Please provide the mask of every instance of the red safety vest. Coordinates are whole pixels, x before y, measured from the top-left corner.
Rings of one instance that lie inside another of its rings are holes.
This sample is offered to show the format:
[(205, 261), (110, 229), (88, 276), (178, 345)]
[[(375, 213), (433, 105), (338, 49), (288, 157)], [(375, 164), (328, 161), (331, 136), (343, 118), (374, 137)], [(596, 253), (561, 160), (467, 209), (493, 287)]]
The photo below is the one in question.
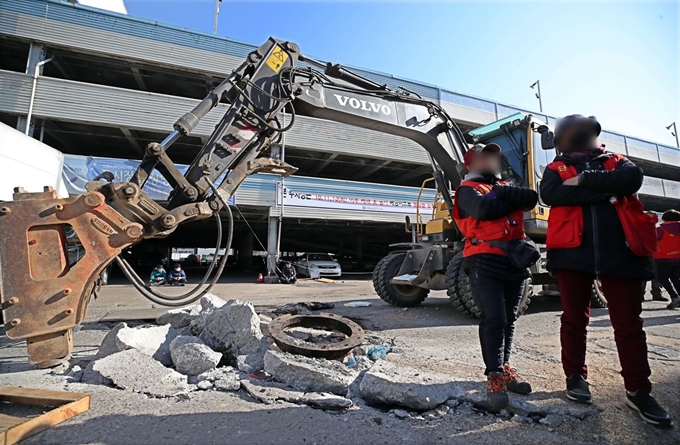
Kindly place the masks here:
[[(580, 246), (582, 242), (584, 221), (583, 220), (583, 208), (580, 206), (557, 206), (551, 208), (548, 221), (548, 227), (546, 245), (547, 249), (568, 248), (572, 248)], [(562, 181), (578, 176), (578, 172), (573, 165), (568, 165), (562, 161), (554, 161), (546, 166), (559, 174)], [(615, 154), (604, 161), (604, 166), (606, 170), (614, 170), (622, 157), (621, 155)]]
[[(454, 201), (453, 216), (457, 225), (466, 239), (464, 249), (463, 256), (468, 257), (473, 255), (485, 253), (501, 255), (507, 255), (500, 248), (482, 241), (486, 240), (493, 241), (508, 241), (521, 239), (525, 238), (524, 228), (523, 211), (520, 209), (515, 210), (509, 215), (495, 220), (485, 221), (477, 220), (469, 216), (464, 218), (461, 218), (457, 202)], [(483, 195), (490, 193), (493, 189), (492, 185), (486, 183), (469, 180), (462, 183), (459, 187), (471, 187)]]
[(675, 235), (668, 230), (663, 226), (674, 225), (680, 225), (680, 223), (674, 221), (672, 222), (663, 222), (659, 228), (662, 232), (662, 235), (658, 242), (659, 244), (659, 250), (653, 254), (653, 257), (657, 259), (664, 259), (671, 260), (680, 259), (680, 235)]
[[(644, 213), (642, 204), (634, 194), (629, 196), (619, 197), (615, 205), (618, 214), (621, 221), (628, 246), (637, 256), (649, 256), (658, 249), (654, 227), (657, 218)], [(547, 249), (572, 248), (580, 246), (582, 242), (584, 226), (582, 206), (557, 206), (551, 208), (549, 218), (546, 245)], [(563, 181), (577, 176), (578, 172), (573, 165), (568, 165), (561, 161), (556, 161), (548, 164), (547, 168), (557, 171)], [(611, 171), (615, 169), (620, 160), (625, 158), (619, 154), (611, 154), (603, 163), (606, 170)]]

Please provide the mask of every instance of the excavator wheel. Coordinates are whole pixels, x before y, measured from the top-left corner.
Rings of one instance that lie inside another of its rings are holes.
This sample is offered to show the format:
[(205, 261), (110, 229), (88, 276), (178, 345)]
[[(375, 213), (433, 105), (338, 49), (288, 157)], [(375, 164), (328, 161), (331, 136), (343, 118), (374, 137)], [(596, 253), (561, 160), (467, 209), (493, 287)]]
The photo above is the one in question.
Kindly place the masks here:
[(447, 267), (446, 274), (447, 294), (453, 306), (459, 311), (476, 318), (480, 318), (481, 314), (481, 310), (477, 307), (472, 293), (468, 275), (463, 269), (463, 255), (461, 251), (452, 259)]
[(386, 302), (392, 305), (400, 307), (414, 307), (420, 305), (429, 294), (429, 290), (415, 286), (401, 285), (390, 284), (390, 280), (396, 276), (407, 254), (403, 253), (393, 253), (388, 255), (379, 261), (374, 270), (372, 279), (374, 288), (379, 297)]
[[(477, 305), (472, 293), (468, 275), (463, 269), (463, 257), (462, 252), (454, 257), (448, 265), (446, 273), (447, 293), (453, 306), (461, 312), (465, 313), (475, 318), (481, 318), (481, 310)], [(525, 282), (524, 289), (518, 311), (518, 316), (524, 314), (530, 305), (533, 294), (533, 282), (530, 276)]]
[(606, 300), (602, 291), (602, 287), (599, 280), (595, 280), (592, 287), (591, 294), (591, 308), (607, 308), (608, 304)]

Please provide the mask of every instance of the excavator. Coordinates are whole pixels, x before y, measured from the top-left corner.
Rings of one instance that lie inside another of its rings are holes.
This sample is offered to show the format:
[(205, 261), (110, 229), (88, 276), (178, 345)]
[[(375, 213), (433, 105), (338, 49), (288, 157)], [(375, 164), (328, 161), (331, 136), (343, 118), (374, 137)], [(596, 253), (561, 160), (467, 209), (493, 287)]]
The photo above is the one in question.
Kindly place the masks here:
[[(183, 295), (167, 296), (149, 287), (120, 254), (124, 249), (148, 239), (166, 237), (182, 223), (213, 217), (217, 220), (217, 248), (230, 248), (233, 236), (233, 219), (228, 201), (242, 183), (251, 173), (266, 172), (289, 176), (298, 169), (267, 152), (294, 125), (297, 114), (320, 118), (392, 134), (413, 140), (427, 150), (442, 211), (450, 222), (441, 222), (441, 237), (425, 242), (424, 238), (410, 246), (399, 266), (399, 274), (415, 276), (407, 285), (416, 289), (439, 288), (445, 284), (442, 273), (455, 255), (461, 235), (450, 221), (453, 204), (451, 190), (460, 183), (460, 165), (468, 145), (462, 132), (444, 108), (404, 88), (393, 89), (361, 76), (337, 64), (325, 64), (302, 55), (296, 43), (271, 38), (247, 56), (246, 60), (189, 112), (180, 117), (164, 140), (150, 143), (138, 168), (128, 182), (117, 182), (107, 171), (87, 184), (85, 194), (63, 198), (49, 185), (42, 192), (30, 193), (20, 187), (14, 188), (13, 200), (0, 203), (0, 297), (7, 338), (26, 340), (29, 361), (40, 367), (54, 366), (69, 358), (72, 350), (72, 330), (84, 320), (91, 295), (98, 290), (100, 273), (114, 260), (134, 286), (148, 299), (162, 305), (176, 307), (192, 303), (210, 290), (221, 274), (226, 261), (217, 265), (217, 255), (197, 287)], [(214, 130), (183, 175), (170, 157), (169, 150), (176, 141), (191, 134), (201, 120), (220, 103), (227, 103), (226, 110)], [(144, 186), (155, 168), (173, 188), (167, 202), (157, 203), (145, 193)], [(66, 232), (76, 234), (86, 252), (75, 265), (68, 262)], [(222, 217), (225, 213), (229, 218), (226, 244), (222, 245)], [(390, 286), (402, 286), (401, 281), (391, 282), (397, 272), (387, 280)], [(285, 111), (285, 125), (280, 117)]]
[[(413, 242), (392, 244), (392, 251), (377, 264), (373, 274), (373, 285), (379, 296), (388, 303), (403, 307), (414, 307), (423, 302), (431, 290), (446, 290), (453, 306), (460, 311), (476, 318), (481, 317), (481, 311), (472, 295), (467, 274), (463, 270), (462, 245), (455, 226), (442, 195), (437, 192), (430, 220), (424, 223), (424, 216), (420, 212), (420, 197), (424, 188), (433, 179), (426, 179), (422, 184), (416, 208), (416, 222), (406, 218), (406, 231), (412, 234)], [(472, 143), (497, 143), (502, 149), (502, 178), (517, 186), (526, 187), (538, 191), (545, 168), (555, 156), (554, 133), (547, 123), (530, 114), (517, 113), (467, 132)], [(546, 269), (546, 249), (545, 244), (550, 208), (540, 199), (540, 192), (537, 206), (524, 214), (525, 230), (528, 240), (541, 252), (541, 259), (531, 267), (531, 277), (526, 280), (517, 315), (524, 313), (530, 304), (535, 285), (542, 286), (542, 295), (559, 296), (555, 280)], [(428, 261), (421, 262), (420, 251), (429, 252), (434, 246), (449, 247), (448, 262), (430, 266)], [(591, 292), (591, 307), (606, 309), (607, 305), (598, 280), (594, 280)], [(418, 272), (417, 265), (423, 266)]]

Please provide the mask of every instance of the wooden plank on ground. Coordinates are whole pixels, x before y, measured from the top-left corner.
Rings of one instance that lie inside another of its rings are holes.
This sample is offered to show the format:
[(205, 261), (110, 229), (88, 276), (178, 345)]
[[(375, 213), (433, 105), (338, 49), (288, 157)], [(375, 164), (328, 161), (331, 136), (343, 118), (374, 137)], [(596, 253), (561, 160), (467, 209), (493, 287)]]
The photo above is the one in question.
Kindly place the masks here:
[(25, 418), (19, 417), (3, 414), (0, 413), (0, 430), (9, 428), (25, 421)]
[(18, 404), (40, 406), (58, 406), (45, 413), (32, 417), (21, 417), (4, 414), (0, 414), (0, 445), (13, 445), (26, 438), (60, 423), (88, 410), (90, 406), (90, 396), (82, 393), (73, 393), (24, 388), (0, 387), (0, 400), (7, 402)]
[(3, 401), (28, 405), (45, 406), (59, 406), (82, 398), (89, 395), (81, 393), (74, 393), (59, 391), (14, 387), (10, 387), (0, 386), (0, 401)]

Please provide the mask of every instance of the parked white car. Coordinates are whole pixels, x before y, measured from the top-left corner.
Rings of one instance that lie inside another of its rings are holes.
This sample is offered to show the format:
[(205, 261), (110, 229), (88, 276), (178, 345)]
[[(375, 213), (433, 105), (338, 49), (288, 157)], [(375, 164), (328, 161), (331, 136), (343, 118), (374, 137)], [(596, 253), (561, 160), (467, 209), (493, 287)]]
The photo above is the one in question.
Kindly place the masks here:
[(327, 253), (307, 253), (297, 259), (295, 266), (299, 276), (306, 276), (311, 278), (330, 277), (340, 277), (342, 274), (341, 265), (336, 261)]

